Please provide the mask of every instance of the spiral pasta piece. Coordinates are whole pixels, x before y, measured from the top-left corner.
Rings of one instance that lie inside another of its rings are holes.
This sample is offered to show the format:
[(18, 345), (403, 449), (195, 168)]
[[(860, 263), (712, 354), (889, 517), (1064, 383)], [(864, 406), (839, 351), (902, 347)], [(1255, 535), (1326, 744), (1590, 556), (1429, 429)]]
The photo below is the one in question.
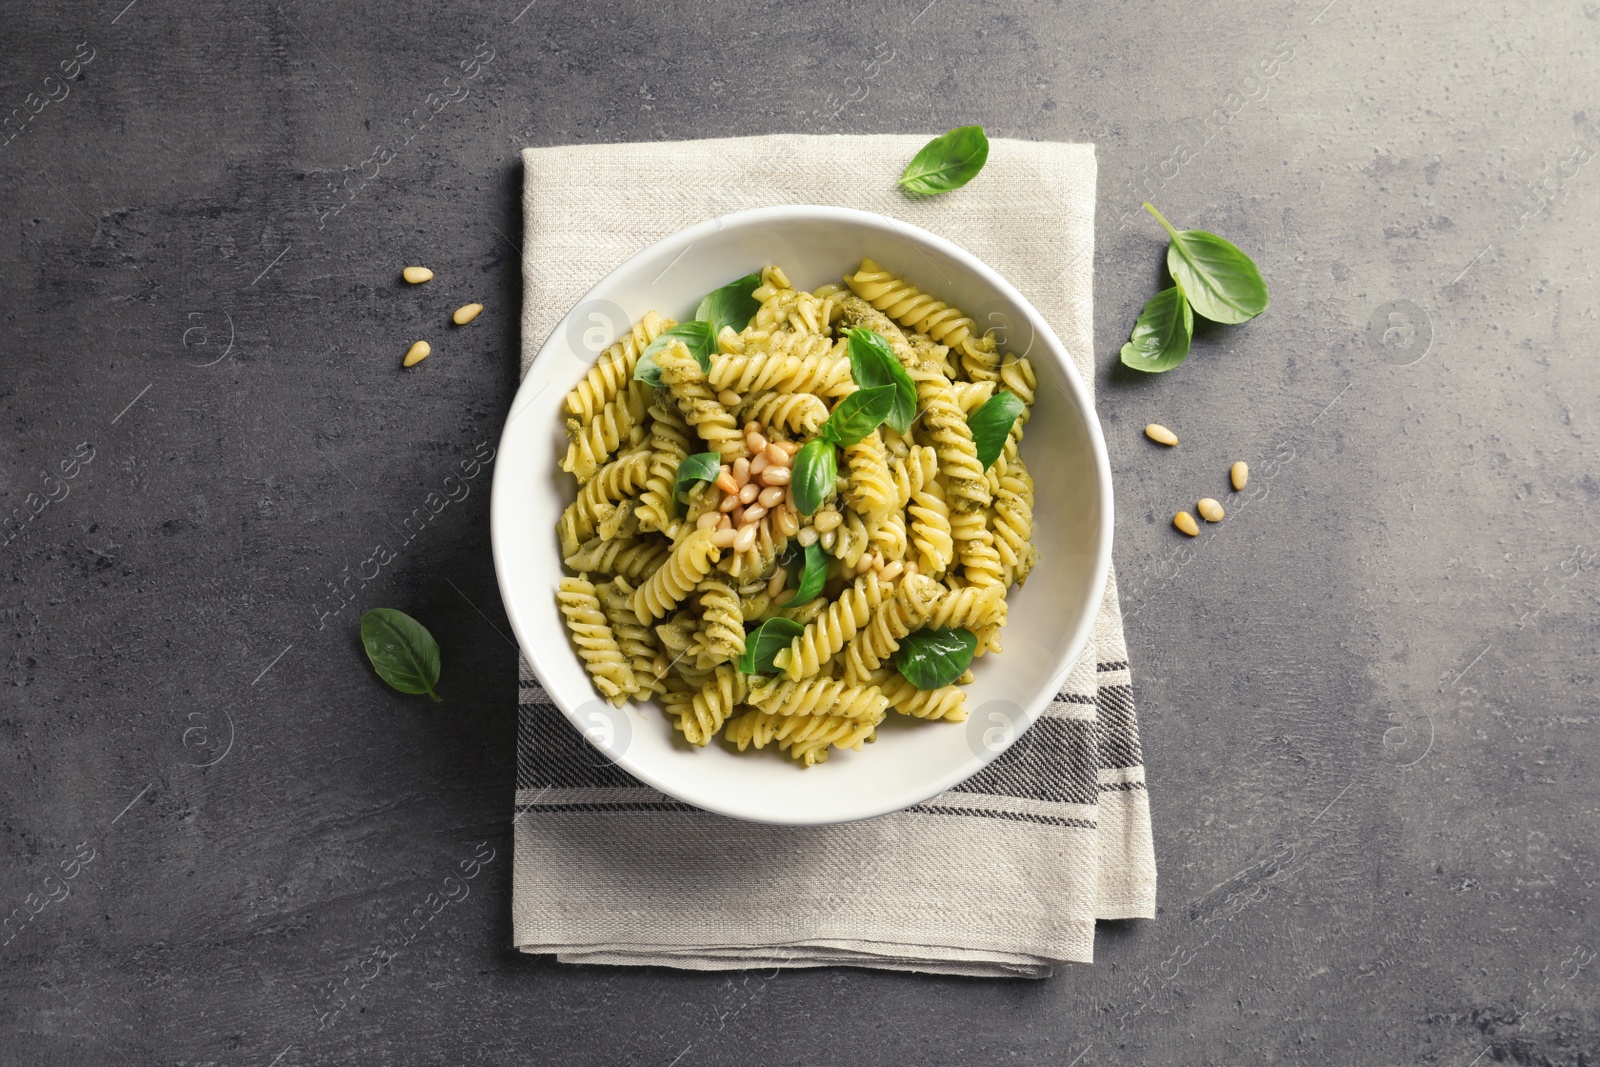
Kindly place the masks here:
[(900, 508), (893, 508), (883, 513), (863, 520), (867, 526), (868, 536), (868, 549), (881, 554), (886, 561), (903, 560), (908, 547), (907, 532), (904, 513)]
[(826, 761), (830, 747), (859, 750), (864, 742), (875, 736), (877, 723), (870, 720), (857, 720), (831, 715), (814, 716), (776, 715), (757, 710), (745, 713), (729, 721), (723, 735), (741, 751), (750, 746), (760, 749), (776, 741), (780, 748), (806, 767)]
[(727, 578), (714, 571), (700, 582), (698, 586), (701, 626), (696, 640), (691, 647), (699, 662), (708, 664), (725, 663), (736, 660), (745, 652), (745, 635), (740, 597)]
[(575, 500), (568, 508), (574, 515), (573, 527), (579, 540), (588, 540), (604, 517), (606, 504), (627, 498), (644, 485), (649, 471), (651, 455), (648, 450), (641, 449), (623, 455), (603, 467), (584, 484)]
[(672, 498), (678, 464), (689, 454), (689, 428), (673, 405), (659, 402), (650, 406), (647, 412), (651, 420), (648, 442), (652, 454), (649, 469), (636, 511), (642, 529), (665, 532), (670, 536), (675, 532), (674, 507)]
[(845, 666), (845, 679), (852, 684), (866, 684), (866, 678), (894, 653), (907, 635), (925, 625), (947, 592), (941, 583), (923, 574), (909, 574), (902, 578), (895, 589), (893, 597), (885, 599), (872, 613), (868, 621), (846, 645), (842, 656)]
[(593, 586), (585, 574), (577, 577), (563, 577), (558, 584), (557, 597), (559, 607), (585, 668), (601, 695), (620, 706), (637, 687), (635, 678), (602, 611)]
[(569, 443), (567, 452), (560, 465), (563, 470), (575, 475), (581, 484), (587, 482), (608, 458), (622, 446), (640, 443), (644, 436), (642, 425), (645, 409), (643, 390), (632, 385), (618, 393), (586, 421), (568, 417), (565, 425)]
[(786, 393), (763, 393), (747, 399), (735, 412), (736, 420), (741, 424), (751, 421), (759, 422), (765, 427), (782, 427), (791, 433), (809, 437), (815, 435), (830, 416), (828, 406), (813, 393)]
[(808, 334), (778, 332), (763, 341), (751, 344), (742, 353), (714, 355), (709, 380), (712, 387), (745, 396), (763, 392), (806, 393), (827, 397), (844, 395), (854, 389), (845, 341)]
[(1000, 385), (1023, 401), (1025, 407), (1013, 429), (1014, 434), (1029, 419), (1036, 395), (1037, 381), (1031, 362), (1025, 357), (1007, 357), (999, 364), (998, 371)]
[(698, 529), (672, 549), (670, 556), (634, 593), (631, 604), (640, 621), (646, 623), (663, 616), (688, 595), (711, 570), (719, 551), (712, 541), (712, 530)]
[(716, 399), (698, 362), (682, 343), (674, 343), (652, 355), (662, 373), (662, 378), (684, 419), (708, 445), (728, 460), (744, 452), (744, 437), (730, 412)]
[(936, 478), (937, 466), (935, 451), (930, 447), (920, 446), (914, 449), (905, 464), (909, 496), (906, 512), (910, 519), (910, 538), (916, 549), (919, 569), (926, 574), (938, 576), (947, 570), (955, 558), (955, 550), (950, 527), (949, 510), (945, 502), (943, 488)]
[(976, 447), (964, 415), (956, 402), (948, 379), (928, 362), (907, 370), (916, 386), (921, 417), (915, 430), (918, 443), (934, 447), (948, 503), (956, 511), (987, 507), (991, 501), (982, 466), (978, 461)]
[(1038, 552), (1031, 542), (1032, 522), (1032, 479), (1020, 462), (1000, 478), (993, 509), (990, 513), (990, 527), (993, 531), (995, 548), (999, 557), (1003, 584), (1024, 583)]
[(995, 548), (993, 532), (989, 529), (984, 511), (969, 511), (955, 513), (951, 518), (952, 535), (963, 570), (963, 576), (969, 584), (977, 586), (995, 586), (1004, 589), (1003, 574), (998, 553)]
[(681, 732), (688, 743), (703, 747), (719, 732), (734, 709), (746, 698), (747, 678), (730, 665), (717, 666), (709, 678), (691, 692), (671, 695), (665, 702), (667, 708), (675, 717), (674, 727)]
[(864, 259), (855, 275), (846, 275), (844, 281), (859, 296), (903, 326), (928, 335), (933, 341), (955, 348), (974, 335), (975, 322), (958, 310), (924, 293), (882, 268), (871, 259)]
[(951, 387), (958, 405), (965, 416), (969, 416), (991, 398), (995, 391), (996, 383), (992, 381), (966, 382), (952, 381)]
[(666, 561), (671, 547), (655, 536), (632, 536), (608, 540), (599, 536), (584, 542), (564, 558), (565, 565), (574, 570), (625, 577), (631, 582), (637, 582), (649, 577)]
[(799, 634), (792, 641), (789, 648), (780, 650), (774, 658), (774, 667), (794, 681), (819, 673), (823, 664), (847, 644), (883, 600), (883, 589), (874, 573), (868, 572), (860, 577)]
[(869, 549), (871, 533), (862, 517), (851, 508), (846, 507), (841, 510), (842, 522), (836, 529), (836, 538), (834, 544), (827, 551), (853, 571), (859, 567), (862, 556)]
[(879, 669), (868, 678), (869, 684), (878, 686), (892, 710), (915, 718), (959, 722), (967, 719), (966, 694), (958, 683), (930, 690), (920, 690), (893, 669)]
[(674, 320), (663, 318), (652, 309), (632, 326), (629, 333), (605, 349), (580, 383), (566, 397), (564, 410), (581, 422), (588, 422), (630, 382), (640, 353), (663, 332), (675, 325)]
[(882, 722), (887, 704), (882, 694), (874, 687), (825, 678), (808, 678), (800, 681), (759, 679), (750, 686), (747, 700), (756, 708), (769, 714), (783, 716), (813, 716), (824, 715), (861, 721)]
[(661, 649), (660, 643), (650, 628), (640, 623), (629, 602), (635, 590), (624, 577), (618, 577), (595, 586), (596, 596), (621, 652), (633, 673), (635, 683), (634, 694), (660, 694), (665, 686), (656, 671), (656, 658)]
[(875, 430), (855, 443), (844, 448), (847, 474), (844, 498), (848, 505), (862, 515), (879, 515), (894, 507), (897, 495), (890, 473), (881, 435)]
[(927, 622), (927, 627), (940, 629), (951, 628), (964, 628), (974, 632), (1002, 624), (1006, 616), (1004, 589), (998, 586), (967, 586), (959, 589), (952, 589), (939, 603)]

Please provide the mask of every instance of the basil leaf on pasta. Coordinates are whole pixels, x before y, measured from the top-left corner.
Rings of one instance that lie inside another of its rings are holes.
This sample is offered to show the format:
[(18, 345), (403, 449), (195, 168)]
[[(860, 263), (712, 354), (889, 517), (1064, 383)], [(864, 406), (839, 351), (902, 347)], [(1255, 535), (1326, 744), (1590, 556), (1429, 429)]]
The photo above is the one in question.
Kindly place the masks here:
[(792, 494), (796, 508), (802, 514), (810, 516), (834, 493), (837, 474), (837, 467), (834, 442), (820, 437), (804, 445), (795, 458), (791, 483)]
[(745, 674), (771, 674), (774, 670), (773, 658), (781, 650), (789, 647), (794, 638), (802, 633), (804, 628), (799, 622), (781, 617), (774, 617), (764, 622), (745, 636), (745, 650), (737, 664), (739, 671)]
[(440, 676), (441, 662), (439, 646), (426, 628), (412, 617), (395, 609), (375, 608), (363, 614), (360, 625), (360, 634), (365, 651), (377, 674), (394, 689), (405, 694), (427, 694), (436, 702), (442, 701), (435, 690)]
[(1024, 409), (1024, 404), (1014, 393), (1003, 390), (994, 395), (966, 419), (976, 447), (978, 461), (984, 470), (988, 469), (1001, 453), (1014, 422)]
[(975, 653), (977, 638), (972, 632), (963, 628), (925, 629), (910, 634), (901, 644), (894, 657), (895, 667), (905, 679), (921, 690), (937, 689), (952, 683), (968, 669)]
[(719, 334), (723, 326), (730, 326), (736, 331), (743, 331), (760, 307), (760, 303), (750, 294), (761, 285), (760, 273), (752, 273), (706, 295), (696, 310), (695, 319), (709, 323), (713, 340)]
[(786, 568), (788, 584), (796, 590), (794, 597), (789, 601), (789, 605), (798, 605), (806, 603), (820, 594), (827, 577), (827, 555), (818, 542), (805, 546), (791, 545), (780, 560)]
[(916, 387), (886, 339), (874, 331), (862, 328), (849, 330), (848, 352), (853, 380), (862, 388), (893, 386), (895, 390), (894, 403), (884, 421), (902, 435), (908, 433), (916, 412)]
[(899, 180), (900, 186), (910, 193), (929, 195), (950, 191), (964, 185), (980, 171), (987, 160), (989, 144), (982, 126), (973, 125), (955, 128), (931, 141), (921, 149), (906, 168)]
[(821, 429), (821, 437), (844, 447), (856, 444), (883, 423), (897, 401), (896, 386), (884, 385), (858, 389), (839, 402)]
[(709, 374), (711, 367), (711, 355), (715, 350), (715, 334), (709, 323), (695, 320), (664, 331), (644, 349), (636, 363), (633, 378), (657, 388), (663, 387), (661, 371), (652, 358), (654, 354), (675, 342), (683, 343), (699, 364), (704, 372)]
[(686, 502), (689, 489), (696, 483), (714, 481), (721, 472), (721, 455), (715, 451), (688, 455), (679, 464), (674, 482), (673, 501), (675, 509), (677, 505)]

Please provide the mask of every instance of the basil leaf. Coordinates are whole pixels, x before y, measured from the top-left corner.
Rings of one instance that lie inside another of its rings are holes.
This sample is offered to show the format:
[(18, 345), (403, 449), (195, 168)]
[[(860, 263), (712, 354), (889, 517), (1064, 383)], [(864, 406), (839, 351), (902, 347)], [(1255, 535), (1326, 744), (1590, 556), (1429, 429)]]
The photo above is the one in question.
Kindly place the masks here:
[(900, 674), (920, 690), (936, 689), (952, 683), (966, 671), (974, 656), (977, 638), (969, 629), (925, 629), (910, 634), (901, 644), (894, 657), (894, 663)]
[(435, 691), (440, 675), (440, 649), (430, 632), (412, 617), (395, 609), (375, 608), (363, 614), (360, 626), (361, 638), (369, 659), (378, 675), (394, 689), (406, 694), (427, 694), (436, 702), (442, 700)]
[(858, 389), (841, 400), (822, 427), (820, 436), (842, 447), (853, 446), (883, 423), (898, 400), (895, 386), (885, 385)]
[(651, 357), (675, 341), (682, 341), (706, 373), (710, 374), (711, 355), (716, 349), (715, 334), (706, 322), (696, 320), (665, 330), (644, 349), (636, 363), (633, 378), (657, 388), (663, 387), (662, 372)]
[(901, 187), (912, 193), (930, 195), (949, 191), (964, 185), (980, 171), (987, 160), (989, 144), (982, 127), (974, 125), (955, 128), (932, 140), (920, 150), (907, 167), (899, 180)]
[(892, 385), (896, 390), (894, 404), (884, 421), (902, 435), (908, 433), (916, 412), (916, 389), (906, 370), (894, 353), (887, 339), (872, 330), (857, 328), (849, 331), (848, 351), (853, 381), (862, 388)]
[(788, 584), (796, 590), (794, 597), (787, 602), (789, 606), (797, 606), (815, 598), (821, 592), (827, 576), (827, 555), (818, 542), (805, 546), (791, 545), (780, 558), (788, 577)]
[(1011, 392), (1003, 390), (995, 394), (966, 419), (976, 447), (977, 457), (983, 469), (987, 470), (1001, 454), (1012, 426), (1025, 407), (1021, 399)]
[(737, 663), (738, 670), (745, 674), (768, 674), (774, 672), (773, 658), (780, 650), (790, 647), (792, 640), (803, 632), (804, 627), (793, 620), (781, 617), (774, 617), (764, 622), (753, 631), (746, 635), (744, 652)]
[(1193, 327), (1193, 312), (1180, 287), (1174, 286), (1160, 292), (1150, 299), (1137, 319), (1129, 341), (1121, 348), (1121, 362), (1130, 368), (1152, 373), (1170, 370), (1183, 362), (1189, 350)]
[(689, 455), (680, 461), (676, 474), (673, 493), (673, 503), (675, 513), (679, 504), (686, 502), (688, 490), (694, 483), (714, 481), (721, 472), (721, 455), (715, 451)]
[(1143, 207), (1166, 229), (1171, 241), (1167, 258), (1169, 272), (1192, 306), (1194, 312), (1213, 321), (1226, 324), (1242, 323), (1262, 313), (1268, 307), (1269, 299), (1266, 284), (1253, 261), (1233, 244), (1211, 233), (1198, 230), (1176, 231), (1148, 201)]
[(799, 512), (809, 517), (834, 493), (837, 473), (834, 441), (820, 437), (804, 445), (794, 459), (791, 487), (794, 503)]
[(730, 326), (736, 331), (743, 331), (761, 305), (751, 294), (761, 283), (760, 273), (752, 273), (706, 295), (695, 312), (695, 319), (709, 323), (713, 340), (718, 335), (724, 325)]

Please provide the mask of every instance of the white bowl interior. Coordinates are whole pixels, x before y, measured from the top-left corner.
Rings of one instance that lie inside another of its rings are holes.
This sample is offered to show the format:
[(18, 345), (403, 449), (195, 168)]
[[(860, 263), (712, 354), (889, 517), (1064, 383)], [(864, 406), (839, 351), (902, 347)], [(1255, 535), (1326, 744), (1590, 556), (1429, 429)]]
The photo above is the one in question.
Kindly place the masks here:
[[(521, 646), (553, 700), (606, 754), (647, 784), (698, 807), (749, 820), (786, 824), (824, 824), (874, 816), (913, 805), (971, 776), (1026, 727), (1055, 694), (1088, 640), (1110, 563), (1111, 487), (1104, 445), (1088, 395), (1051, 329), (1011, 287), (967, 252), (922, 230), (882, 216), (833, 208), (763, 208), (701, 223), (641, 252), (603, 279), (550, 335), (521, 385), (499, 446), (493, 492), (492, 536), (502, 597)], [(633, 321), (651, 309), (686, 320), (706, 292), (772, 262), (782, 267), (797, 287), (812, 289), (853, 269), (865, 255), (980, 320), (981, 327), (1000, 327), (1014, 350), (1027, 352), (1038, 376), (1037, 400), (1022, 449), (1036, 483), (1034, 539), (1041, 557), (1024, 588), (1011, 590), (1003, 653), (975, 660), (966, 723), (917, 722), (891, 713), (875, 741), (858, 752), (834, 750), (825, 764), (804, 770), (776, 751), (736, 753), (716, 740), (702, 750), (685, 745), (657, 706), (628, 705), (618, 710), (598, 698), (565, 633), (553, 592), (563, 572), (554, 529), (562, 510), (575, 496), (575, 482), (556, 465), (566, 446), (561, 408), (565, 395), (592, 365), (597, 328), (615, 338), (615, 319)]]

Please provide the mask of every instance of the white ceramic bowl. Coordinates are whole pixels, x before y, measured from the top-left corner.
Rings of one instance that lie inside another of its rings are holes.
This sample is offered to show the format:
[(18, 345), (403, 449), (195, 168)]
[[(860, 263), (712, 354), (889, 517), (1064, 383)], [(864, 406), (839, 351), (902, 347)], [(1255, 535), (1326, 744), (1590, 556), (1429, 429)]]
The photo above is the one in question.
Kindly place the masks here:
[[(515, 397), (500, 444), (493, 485), (492, 540), (502, 598), (524, 654), (555, 703), (601, 751), (642, 782), (687, 803), (728, 816), (772, 824), (815, 825), (863, 819), (907, 808), (967, 779), (1012, 743), (1055, 695), (1090, 637), (1110, 563), (1113, 499), (1105, 443), (1086, 389), (1053, 330), (1012, 286), (967, 251), (931, 233), (882, 215), (836, 208), (803, 206), (758, 209), (720, 217), (688, 228), (633, 256), (599, 282), (548, 337)], [(553, 592), (563, 571), (554, 527), (576, 486), (556, 465), (565, 449), (561, 403), (619, 329), (652, 308), (681, 320), (690, 317), (703, 294), (769, 263), (781, 265), (795, 285), (810, 290), (855, 268), (865, 255), (1004, 334), (1007, 349), (1029, 356), (1038, 377), (1037, 399), (1022, 451), (1036, 482), (1034, 539), (1041, 556), (1024, 589), (1011, 589), (1003, 653), (975, 660), (966, 723), (920, 722), (892, 714), (861, 752), (834, 750), (826, 763), (804, 770), (776, 751), (736, 753), (717, 740), (701, 750), (685, 744), (658, 707), (629, 705), (617, 710), (598, 698), (565, 633)]]

